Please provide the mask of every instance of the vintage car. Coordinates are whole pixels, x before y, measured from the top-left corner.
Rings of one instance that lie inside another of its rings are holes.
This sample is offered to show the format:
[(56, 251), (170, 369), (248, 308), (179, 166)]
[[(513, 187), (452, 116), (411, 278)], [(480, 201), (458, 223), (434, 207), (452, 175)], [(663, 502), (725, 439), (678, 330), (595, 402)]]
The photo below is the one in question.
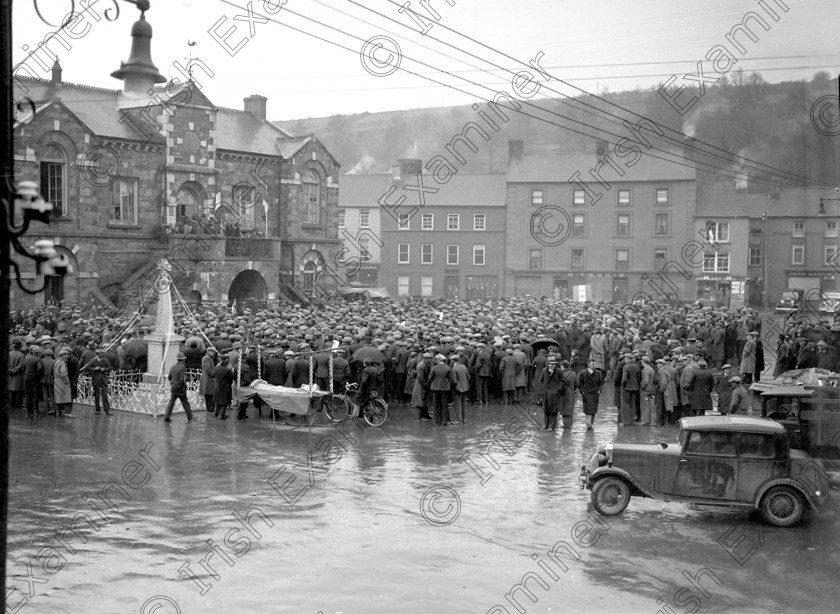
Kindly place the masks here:
[(802, 301), (804, 296), (802, 290), (787, 290), (783, 292), (781, 297), (774, 310), (776, 314), (783, 313), (789, 313), (798, 310)]
[(594, 509), (605, 516), (619, 514), (627, 507), (631, 496), (706, 505), (757, 508), (767, 523), (785, 528), (800, 521), (807, 507), (816, 510), (827, 501), (829, 494), (828, 476), (819, 460), (813, 459), (805, 452), (790, 448), (788, 435), (783, 425), (766, 418), (728, 415), (681, 418), (678, 443), (649, 445), (627, 444), (611, 444), (593, 456), (589, 465), (581, 465), (581, 489), (589, 488)]

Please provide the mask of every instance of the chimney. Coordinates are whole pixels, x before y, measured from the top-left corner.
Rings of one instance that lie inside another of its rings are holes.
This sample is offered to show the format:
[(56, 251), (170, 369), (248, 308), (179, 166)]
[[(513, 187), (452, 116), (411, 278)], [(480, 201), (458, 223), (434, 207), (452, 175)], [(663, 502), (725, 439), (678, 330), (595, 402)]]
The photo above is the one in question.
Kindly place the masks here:
[(596, 142), (596, 159), (599, 161), (608, 155), (609, 151), (609, 142), (605, 140), (599, 139)]
[(524, 154), (524, 140), (509, 140), (509, 164), (517, 161), (521, 161)]
[(260, 95), (252, 95), (244, 98), (244, 110), (249, 113), (263, 120), (266, 120), (267, 102), (267, 98)]
[(393, 177), (395, 181), (407, 181), (412, 178), (423, 172), (423, 164), (421, 159), (409, 158), (411, 159), (399, 159), (393, 167)]
[(52, 78), (51, 80), (53, 84), (61, 84), (62, 80), (62, 68), (60, 64), (57, 55), (51, 70), (52, 74)]
[(138, 98), (144, 98), (149, 96), (149, 90), (152, 90), (155, 83), (163, 83), (168, 80), (159, 73), (151, 58), (150, 45), (152, 34), (152, 29), (145, 19), (145, 10), (141, 10), (140, 19), (133, 24), (131, 32), (132, 40), (131, 53), (128, 62), (122, 62), (119, 69), (110, 75), (115, 78), (124, 80), (123, 92), (127, 96)]

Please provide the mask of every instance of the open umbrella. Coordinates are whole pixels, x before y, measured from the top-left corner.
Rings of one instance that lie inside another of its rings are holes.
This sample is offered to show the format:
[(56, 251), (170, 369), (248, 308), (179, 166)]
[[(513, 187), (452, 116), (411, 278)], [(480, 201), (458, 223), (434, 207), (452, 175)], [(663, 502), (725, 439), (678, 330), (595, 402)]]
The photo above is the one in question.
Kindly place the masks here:
[(531, 345), (535, 352), (541, 349), (548, 351), (549, 347), (553, 346), (560, 347), (560, 343), (555, 339), (544, 337), (542, 337), (535, 340)]
[(385, 356), (380, 350), (375, 347), (369, 346), (365, 346), (355, 351), (350, 362), (363, 362), (366, 358), (370, 358), (371, 362), (382, 364), (385, 360)]

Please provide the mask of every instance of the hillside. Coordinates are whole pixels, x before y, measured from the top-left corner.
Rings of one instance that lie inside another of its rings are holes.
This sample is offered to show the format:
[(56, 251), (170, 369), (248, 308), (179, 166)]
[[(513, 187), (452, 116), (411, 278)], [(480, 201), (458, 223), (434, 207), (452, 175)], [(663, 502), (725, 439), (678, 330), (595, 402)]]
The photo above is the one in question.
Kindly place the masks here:
[[(543, 99), (522, 105), (521, 112), (502, 109), (509, 118), (507, 124), (481, 104), (478, 110), (465, 106), (332, 116), (274, 122), (295, 135), (316, 133), (342, 165), (342, 173), (366, 173), (387, 171), (397, 158), (414, 157), (426, 160), (446, 153), (444, 146), (472, 120), (485, 128), (491, 139), (487, 142), (472, 135), (480, 150), (474, 154), (466, 150), (466, 173), (502, 172), (506, 168), (509, 140), (524, 140), (527, 152), (593, 151), (597, 137), (614, 143), (631, 134), (619, 123), (637, 114), (718, 148), (806, 178), (839, 185), (840, 138), (821, 134), (811, 124), (811, 105), (822, 96), (837, 93), (837, 79), (829, 80), (827, 73), (819, 73), (809, 82), (765, 83), (757, 73), (748, 76), (735, 72), (730, 80), (723, 77), (714, 87), (708, 87), (698, 103), (682, 118), (655, 89), (603, 94), (601, 99), (588, 95), (575, 98)], [(698, 143), (697, 147), (711, 151), (710, 155), (694, 157), (719, 167), (735, 168), (720, 151)], [(650, 139), (654, 148), (675, 150), (680, 142)], [(479, 117), (479, 110), (493, 117), (500, 127), (496, 133)], [(699, 92), (687, 90), (679, 100), (688, 100)]]

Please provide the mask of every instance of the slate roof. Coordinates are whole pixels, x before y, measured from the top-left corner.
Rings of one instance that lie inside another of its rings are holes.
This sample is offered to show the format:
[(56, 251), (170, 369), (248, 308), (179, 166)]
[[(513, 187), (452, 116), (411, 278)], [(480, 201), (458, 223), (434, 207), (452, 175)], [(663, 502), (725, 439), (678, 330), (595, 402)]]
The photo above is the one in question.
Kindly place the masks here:
[[(594, 168), (597, 162), (595, 153), (583, 154), (525, 154), (521, 160), (515, 161), (509, 166), (508, 181), (512, 183), (540, 183), (567, 182), (576, 172), (580, 173), (585, 182), (595, 182), (588, 171)], [(692, 163), (680, 157), (677, 161), (681, 164), (671, 163), (643, 153), (638, 162), (630, 168), (624, 164), (632, 158), (618, 158), (611, 150), (607, 153), (626, 174), (615, 182), (695, 180), (696, 173)], [(605, 179), (612, 181), (618, 173), (606, 165), (601, 174)], [(668, 157), (665, 152), (651, 150), (657, 156)], [(682, 152), (674, 152), (675, 155), (682, 156)]]
[[(438, 189), (437, 193), (425, 193), (426, 206), (460, 206), (505, 207), (506, 176), (502, 174), (456, 174), (445, 184), (438, 184), (431, 175), (423, 174), (423, 190)], [(339, 207), (378, 207), (378, 201), (393, 184), (392, 174), (388, 173), (381, 174), (341, 175), (339, 179)], [(387, 203), (394, 204), (402, 194), (407, 198), (405, 206), (415, 206), (418, 202), (418, 192), (398, 189), (388, 199)], [(416, 178), (406, 180), (410, 184), (416, 184)]]
[[(127, 123), (120, 123), (120, 111), (119, 107), (121, 91), (62, 82), (58, 90), (51, 81), (17, 76), (14, 80), (30, 90), (24, 95), (36, 102), (36, 110), (56, 95), (60, 97), (62, 103), (98, 136), (131, 140), (142, 140)], [(216, 149), (273, 155), (283, 155), (289, 151), (297, 151), (310, 137), (295, 139), (287, 132), (271, 123), (242, 110), (217, 107)], [(136, 102), (132, 107), (145, 107), (147, 100)], [(156, 134), (152, 141), (163, 142), (163, 137)], [(164, 87), (158, 86), (156, 91), (162, 91)]]

